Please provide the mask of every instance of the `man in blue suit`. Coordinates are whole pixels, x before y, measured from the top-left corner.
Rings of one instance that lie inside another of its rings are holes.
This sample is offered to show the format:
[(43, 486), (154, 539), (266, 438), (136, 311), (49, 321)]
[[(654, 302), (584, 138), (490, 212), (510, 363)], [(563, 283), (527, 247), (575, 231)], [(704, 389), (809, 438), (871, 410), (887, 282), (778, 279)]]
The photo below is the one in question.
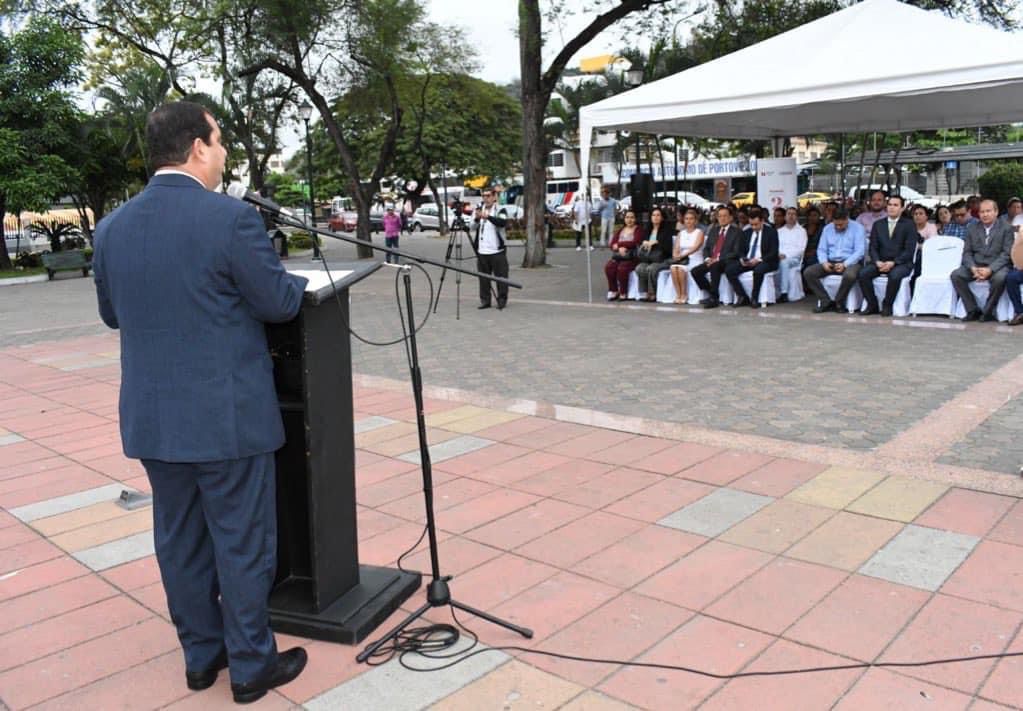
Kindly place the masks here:
[(298, 676), (307, 659), (300, 646), (279, 654), (269, 625), (268, 600), (276, 569), (275, 451), (285, 442), (263, 322), (285, 322), (299, 312), (305, 280), (288, 274), (275, 254), (256, 209), (212, 190), (220, 183), (226, 154), (215, 119), (201, 106), (185, 101), (162, 105), (147, 117), (146, 137), (154, 175), (145, 190), (101, 221), (95, 235), (94, 271), (100, 314), (106, 325), (120, 330), (122, 377), (120, 397), (120, 426), (125, 456), (141, 459), (153, 490), (154, 539), (169, 609), (184, 651), (187, 685), (196, 691), (213, 685), (219, 670), (229, 666), (235, 702), (248, 703)]

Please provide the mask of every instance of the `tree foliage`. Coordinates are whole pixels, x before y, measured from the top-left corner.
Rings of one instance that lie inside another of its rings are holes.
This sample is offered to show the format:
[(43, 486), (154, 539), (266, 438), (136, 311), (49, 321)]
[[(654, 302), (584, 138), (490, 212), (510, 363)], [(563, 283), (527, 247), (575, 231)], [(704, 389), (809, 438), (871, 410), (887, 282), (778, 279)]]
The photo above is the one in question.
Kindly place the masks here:
[(979, 177), (978, 183), (982, 196), (996, 200), (1003, 210), (1006, 206), (1009, 198), (1023, 196), (1023, 163), (1017, 161), (996, 164)]

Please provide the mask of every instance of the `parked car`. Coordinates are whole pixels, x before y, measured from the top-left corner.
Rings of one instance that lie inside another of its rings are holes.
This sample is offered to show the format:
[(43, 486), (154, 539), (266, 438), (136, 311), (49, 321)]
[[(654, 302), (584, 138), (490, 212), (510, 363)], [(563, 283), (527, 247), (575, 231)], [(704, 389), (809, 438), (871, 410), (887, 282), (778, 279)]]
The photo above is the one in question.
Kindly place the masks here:
[(733, 195), (731, 200), (731, 204), (736, 207), (741, 207), (756, 204), (756, 192), (741, 192)]
[[(906, 185), (899, 185), (898, 191), (905, 201), (907, 205), (912, 204), (917, 204), (922, 205), (932, 210), (938, 206), (942, 201), (938, 198), (930, 197), (924, 195)], [(882, 184), (873, 184), (871, 185), (861, 185), (851, 188), (848, 193), (848, 196), (857, 202), (864, 200), (869, 199), (870, 194), (878, 190), (886, 191), (886, 186)]]
[[(438, 230), (440, 223), (440, 207), (435, 203), (423, 203), (413, 214), (411, 220), (412, 230), (418, 232), (426, 230)], [(447, 212), (447, 223), (450, 229), (456, 215), (450, 208)]]
[(800, 194), (797, 198), (797, 203), (799, 208), (804, 209), (814, 205), (819, 205), (833, 200), (831, 193), (823, 192), (811, 191)]
[[(355, 232), (357, 228), (358, 216), (357, 211), (353, 209), (344, 209), (340, 211), (332, 211), (331, 215), (328, 222), (328, 227), (331, 231), (340, 232)], [(370, 229), (371, 233), (383, 231), (383, 208), (375, 205), (370, 209)]]
[(25, 229), (21, 234), (19, 239), (18, 231), (5, 231), (5, 245), (9, 255), (14, 256), (22, 252), (41, 252), (50, 250), (50, 243), (47, 238), (32, 234), (29, 230)]

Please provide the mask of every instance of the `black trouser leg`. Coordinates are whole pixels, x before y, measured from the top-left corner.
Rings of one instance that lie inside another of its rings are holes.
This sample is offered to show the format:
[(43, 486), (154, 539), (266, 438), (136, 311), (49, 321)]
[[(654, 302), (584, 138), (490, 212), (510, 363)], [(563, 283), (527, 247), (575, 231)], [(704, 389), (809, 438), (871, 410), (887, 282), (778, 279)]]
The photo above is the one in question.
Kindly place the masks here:
[(751, 269), (738, 262), (732, 262), (724, 270), (725, 275), (732, 287), (735, 294), (740, 300), (749, 300), (749, 296), (746, 292), (739, 278), (740, 274)]
[(880, 276), (880, 272), (876, 264), (868, 264), (861, 269), (858, 278), (861, 290), (870, 310), (875, 311), (879, 311), (879, 306), (873, 283), (874, 279)]
[[(491, 283), (489, 279), (479, 278), (479, 296), (481, 304), (491, 304)], [(494, 269), (492, 259), (493, 255), (487, 255), (479, 254), (477, 262), (478, 271), (482, 274), (494, 274)]]
[(884, 297), (884, 301), (882, 305), (884, 310), (892, 310), (894, 302), (902, 282), (905, 277), (910, 275), (912, 271), (912, 265), (896, 265), (888, 272), (888, 280)]

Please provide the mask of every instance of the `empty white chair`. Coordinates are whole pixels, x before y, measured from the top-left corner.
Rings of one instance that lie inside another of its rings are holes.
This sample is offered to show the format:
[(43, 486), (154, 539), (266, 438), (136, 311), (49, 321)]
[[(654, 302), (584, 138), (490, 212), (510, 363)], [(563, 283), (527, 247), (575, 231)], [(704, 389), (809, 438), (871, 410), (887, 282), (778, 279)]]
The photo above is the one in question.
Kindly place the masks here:
[[(903, 278), (895, 298), (892, 309), (894, 317), (904, 317), (910, 314), (911, 293), (910, 284), (912, 276), (911, 274)], [(874, 279), (873, 284), (875, 295), (879, 303), (883, 303), (888, 282), (888, 277), (883, 275)], [(869, 307), (865, 299), (861, 310), (865, 310)]]
[(938, 314), (952, 316), (959, 300), (950, 278), (951, 273), (961, 266), (964, 243), (961, 239), (946, 235), (937, 235), (923, 242), (921, 256), (921, 275), (916, 281), (909, 309), (911, 314)]
[[(857, 282), (850, 290), (847, 296), (844, 306), (850, 313), (854, 313), (860, 310), (863, 304), (863, 298), (861, 290)], [(827, 292), (831, 300), (835, 301), (842, 279), (841, 275), (831, 274), (822, 279), (822, 285)]]

